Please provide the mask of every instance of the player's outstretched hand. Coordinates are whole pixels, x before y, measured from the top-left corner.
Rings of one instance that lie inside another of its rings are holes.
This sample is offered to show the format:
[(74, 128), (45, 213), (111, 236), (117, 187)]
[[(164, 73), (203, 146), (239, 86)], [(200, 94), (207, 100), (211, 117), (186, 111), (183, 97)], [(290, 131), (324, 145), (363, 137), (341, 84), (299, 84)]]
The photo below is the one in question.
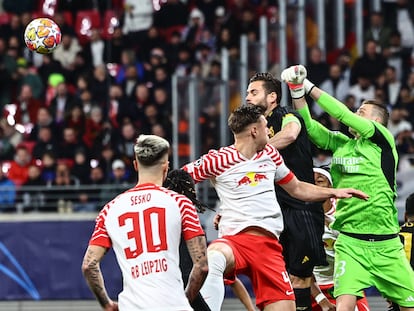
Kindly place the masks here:
[(282, 71), (281, 75), (281, 79), (285, 82), (289, 84), (293, 84), (298, 85), (303, 84), (303, 82), (307, 76), (307, 72), (306, 68), (302, 65), (295, 65), (287, 68)]
[(118, 303), (113, 301), (111, 301), (105, 306), (104, 311), (119, 311), (118, 307)]
[(352, 188), (340, 188), (338, 189), (334, 189), (333, 188), (335, 197), (339, 199), (346, 198), (356, 197), (363, 200), (368, 200), (369, 196), (365, 193), (359, 190)]
[(327, 298), (323, 299), (319, 304), (320, 308), (321, 306), (322, 311), (334, 311), (336, 310), (336, 306), (330, 302)]
[(288, 84), (288, 85), (292, 98), (297, 99), (303, 97), (305, 94), (305, 88), (303, 83), (307, 76), (307, 72), (306, 68), (302, 65), (295, 65), (287, 68), (282, 71), (281, 75), (281, 79)]

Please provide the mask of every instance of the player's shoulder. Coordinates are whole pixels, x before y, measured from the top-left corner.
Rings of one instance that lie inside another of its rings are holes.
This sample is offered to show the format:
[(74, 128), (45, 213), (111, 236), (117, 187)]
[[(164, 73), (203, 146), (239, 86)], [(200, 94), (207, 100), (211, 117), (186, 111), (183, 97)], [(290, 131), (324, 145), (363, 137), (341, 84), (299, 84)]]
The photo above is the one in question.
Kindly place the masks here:
[(192, 205), (192, 201), (186, 196), (182, 194), (178, 193), (173, 190), (167, 188), (161, 187), (160, 186), (160, 191), (164, 192), (167, 196), (171, 198), (180, 206), (184, 204), (188, 204)]
[(277, 148), (276, 148), (272, 145), (268, 143), (263, 150), (263, 152), (264, 152), (269, 155), (279, 155), (279, 152)]

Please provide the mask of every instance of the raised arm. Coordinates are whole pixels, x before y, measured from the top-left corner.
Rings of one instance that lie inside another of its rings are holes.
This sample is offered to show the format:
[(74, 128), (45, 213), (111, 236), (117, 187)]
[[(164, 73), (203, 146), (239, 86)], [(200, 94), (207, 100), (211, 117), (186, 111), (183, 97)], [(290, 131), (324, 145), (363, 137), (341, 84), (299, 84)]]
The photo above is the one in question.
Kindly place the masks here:
[(339, 198), (337, 199), (355, 197), (366, 200), (368, 199), (368, 195), (361, 191), (351, 188), (329, 188), (317, 186), (313, 184), (301, 181), (294, 177), (288, 183), (278, 184), (293, 197), (303, 201), (323, 201), (329, 198)]
[(296, 66), (294, 67), (289, 67), (282, 72), (282, 80), (288, 84), (292, 98), (294, 107), (297, 110), (304, 120), (308, 134), (312, 142), (322, 149), (331, 150), (335, 149), (349, 139), (346, 135), (338, 132), (332, 132), (325, 127), (323, 125), (312, 118), (310, 111), (304, 96), (305, 94), (305, 88), (304, 83), (306, 76), (306, 69), (302, 66)]
[(301, 130), (301, 126), (300, 122), (297, 117), (292, 114), (286, 117), (285, 117), (283, 121), (281, 130), (276, 133), (269, 141), (269, 143), (279, 150), (285, 148), (289, 145), (295, 142)]
[(363, 137), (369, 138), (374, 134), (375, 130), (374, 124), (369, 120), (358, 115), (351, 111), (342, 103), (332, 96), (320, 89), (307, 79), (307, 72), (305, 67), (301, 65), (296, 65), (285, 69), (282, 73), (282, 79), (287, 83), (290, 88), (295, 107), (301, 112), (306, 106), (306, 101), (304, 98), (305, 93), (311, 96), (324, 111), (344, 124), (350, 127)]

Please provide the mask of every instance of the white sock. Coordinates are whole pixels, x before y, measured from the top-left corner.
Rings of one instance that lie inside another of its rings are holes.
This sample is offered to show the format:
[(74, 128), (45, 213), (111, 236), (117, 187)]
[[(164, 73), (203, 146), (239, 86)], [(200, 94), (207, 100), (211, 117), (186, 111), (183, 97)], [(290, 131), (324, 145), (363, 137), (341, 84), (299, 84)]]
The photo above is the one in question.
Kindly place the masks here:
[(206, 279), (200, 291), (201, 294), (208, 305), (211, 311), (220, 311), (224, 298), (225, 290), (223, 276), (226, 266), (226, 258), (220, 251), (212, 250), (207, 253), (209, 271)]

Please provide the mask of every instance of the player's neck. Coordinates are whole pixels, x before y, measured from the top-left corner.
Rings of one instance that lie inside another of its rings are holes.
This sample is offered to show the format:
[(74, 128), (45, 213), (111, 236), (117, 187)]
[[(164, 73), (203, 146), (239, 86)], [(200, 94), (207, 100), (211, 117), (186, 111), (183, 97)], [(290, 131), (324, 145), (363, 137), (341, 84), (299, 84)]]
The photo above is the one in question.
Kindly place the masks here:
[(163, 184), (164, 176), (162, 175), (155, 175), (151, 174), (141, 173), (138, 177), (138, 185), (151, 183), (152, 184), (161, 185)]
[(249, 142), (242, 140), (236, 140), (234, 144), (235, 147), (238, 151), (240, 153), (246, 158), (249, 159), (253, 157), (257, 152), (254, 142)]

